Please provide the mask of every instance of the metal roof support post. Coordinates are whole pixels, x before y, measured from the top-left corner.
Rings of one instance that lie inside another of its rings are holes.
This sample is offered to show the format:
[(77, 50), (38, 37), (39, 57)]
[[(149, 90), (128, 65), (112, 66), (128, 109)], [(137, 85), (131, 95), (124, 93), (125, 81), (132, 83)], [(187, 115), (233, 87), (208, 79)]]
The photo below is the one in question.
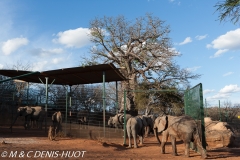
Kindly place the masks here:
[(27, 105), (29, 105), (29, 82), (27, 82)]
[(72, 121), (71, 112), (72, 111), (71, 104), (71, 100), (72, 92), (71, 94), (72, 90), (71, 92), (71, 86), (69, 86), (69, 103), (68, 101), (69, 105), (70, 113), (69, 111), (70, 124), (70, 133), (71, 131), (71, 125)]
[(67, 114), (68, 100), (68, 85), (66, 88), (66, 109), (65, 113), (66, 111), (65, 116), (65, 135), (67, 135)]
[(124, 90), (124, 140), (123, 145), (126, 145), (126, 90)]
[[(13, 107), (16, 105), (13, 104), (12, 107), (11, 106), (12, 111), (11, 124), (13, 124)], [(15, 92), (13, 92), (13, 102), (14, 103), (15, 99)], [(10, 128), (11, 130), (11, 134), (12, 132), (12, 127)]]
[(106, 106), (105, 97), (105, 73), (103, 70), (103, 97), (102, 95), (103, 101), (103, 123), (104, 135), (104, 139), (105, 137), (105, 110)]
[(45, 105), (45, 113), (46, 111), (45, 118), (45, 132), (47, 132), (47, 115), (48, 101), (48, 77), (45, 77), (46, 81), (45, 87), (46, 89), (46, 96), (45, 100), (46, 98)]
[(71, 103), (72, 91), (71, 85), (70, 87), (69, 85), (70, 90), (69, 95), (69, 105), (70, 109), (72, 105)]
[(116, 115), (118, 112), (118, 82), (116, 80)]

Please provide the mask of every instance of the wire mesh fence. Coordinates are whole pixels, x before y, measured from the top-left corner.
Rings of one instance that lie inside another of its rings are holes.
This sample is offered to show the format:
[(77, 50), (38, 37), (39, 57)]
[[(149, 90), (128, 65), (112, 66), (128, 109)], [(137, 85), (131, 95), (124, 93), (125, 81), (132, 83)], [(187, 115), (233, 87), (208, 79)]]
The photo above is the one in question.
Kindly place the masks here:
[[(107, 125), (109, 117), (115, 115), (116, 112), (115, 107), (115, 102), (110, 98), (105, 98), (106, 104), (106, 109), (103, 113), (103, 105), (102, 90), (101, 86), (95, 86), (85, 85), (73, 87), (72, 90), (63, 86), (51, 86), (49, 89), (48, 99), (46, 104), (46, 95), (44, 92), (44, 87), (41, 89), (34, 87), (27, 90), (21, 90), (21, 96), (15, 87), (6, 89), (6, 84), (2, 83), (0, 91), (0, 134), (6, 134), (13, 133), (12, 135), (20, 136), (22, 134), (31, 136), (38, 135), (35, 133), (41, 134), (47, 137), (48, 128), (52, 125), (52, 114), (57, 111), (62, 112), (62, 130), (66, 136), (72, 136), (80, 138), (86, 138), (97, 139), (104, 138), (122, 141), (123, 133), (122, 129), (111, 128)], [(20, 107), (29, 106), (40, 106), (44, 112), (46, 110), (46, 116), (42, 122), (32, 120), (29, 128), (25, 129), (26, 121), (26, 116), (20, 115), (19, 116), (18, 109)], [(37, 123), (42, 123), (42, 130), (38, 129)], [(12, 129), (9, 129), (12, 124)], [(20, 134), (13, 134), (18, 133)]]

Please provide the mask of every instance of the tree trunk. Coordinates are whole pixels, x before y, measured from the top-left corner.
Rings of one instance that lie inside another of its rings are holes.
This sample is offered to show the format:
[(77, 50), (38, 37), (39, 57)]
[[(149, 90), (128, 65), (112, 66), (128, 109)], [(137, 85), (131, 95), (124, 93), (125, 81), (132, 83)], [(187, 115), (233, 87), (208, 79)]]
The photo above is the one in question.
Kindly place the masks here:
[(135, 101), (136, 87), (135, 87), (137, 83), (136, 76), (136, 74), (132, 74), (134, 75), (130, 76), (129, 80), (127, 81), (122, 82), (121, 85), (121, 90), (123, 94), (122, 93), (121, 100), (121, 105), (119, 113), (120, 112), (124, 112), (124, 91), (126, 91), (126, 113), (131, 114), (133, 116), (134, 116), (138, 115), (138, 111), (136, 105), (135, 106)]

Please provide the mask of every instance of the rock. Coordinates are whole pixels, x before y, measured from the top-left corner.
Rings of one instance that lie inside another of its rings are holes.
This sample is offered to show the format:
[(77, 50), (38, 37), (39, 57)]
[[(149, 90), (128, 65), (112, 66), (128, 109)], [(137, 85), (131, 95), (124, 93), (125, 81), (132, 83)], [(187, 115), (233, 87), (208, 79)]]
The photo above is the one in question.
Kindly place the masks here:
[(206, 140), (208, 148), (212, 148), (227, 147), (234, 143), (235, 138), (234, 134), (231, 130), (229, 126), (226, 122), (212, 121), (210, 117), (206, 117), (205, 119), (204, 117), (205, 126), (205, 130)]

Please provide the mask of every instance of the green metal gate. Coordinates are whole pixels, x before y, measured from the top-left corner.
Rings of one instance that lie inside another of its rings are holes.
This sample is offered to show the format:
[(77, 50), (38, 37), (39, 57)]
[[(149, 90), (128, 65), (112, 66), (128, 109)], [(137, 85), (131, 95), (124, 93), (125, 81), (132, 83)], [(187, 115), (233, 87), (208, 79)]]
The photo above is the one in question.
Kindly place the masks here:
[(190, 116), (194, 118), (196, 120), (198, 120), (199, 124), (200, 127), (202, 132), (201, 131), (202, 145), (205, 150), (206, 148), (206, 144), (205, 131), (204, 116), (203, 99), (202, 85), (200, 82), (199, 84), (192, 88), (186, 91), (185, 90), (184, 97), (184, 106), (185, 114)]

